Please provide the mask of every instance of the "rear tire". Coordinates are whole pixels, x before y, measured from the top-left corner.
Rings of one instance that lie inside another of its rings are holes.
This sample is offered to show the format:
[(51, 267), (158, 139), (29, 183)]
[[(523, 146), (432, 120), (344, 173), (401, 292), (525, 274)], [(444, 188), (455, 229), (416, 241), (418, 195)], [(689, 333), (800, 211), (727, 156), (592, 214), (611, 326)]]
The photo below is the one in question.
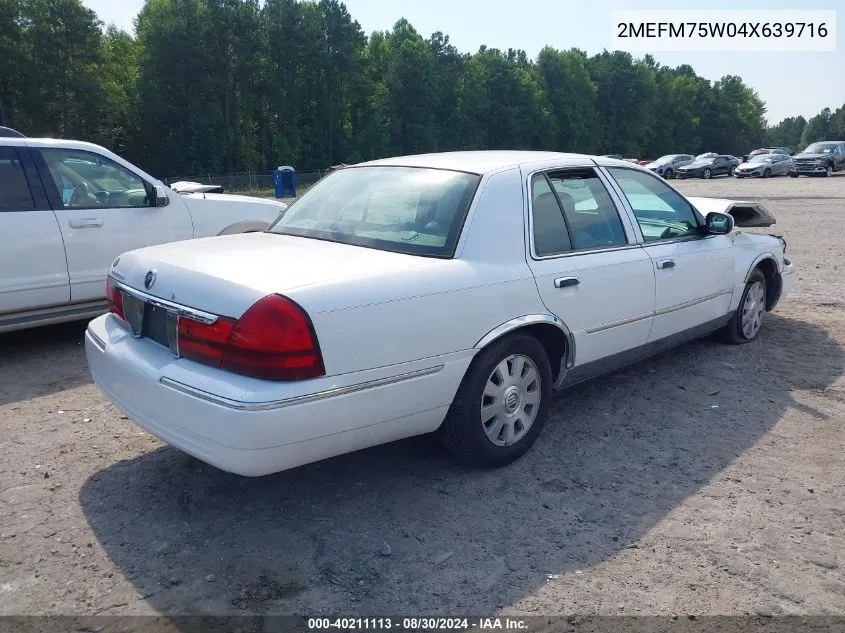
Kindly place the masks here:
[(765, 275), (758, 269), (754, 269), (747, 282), (738, 307), (728, 322), (721, 331), (721, 337), (724, 342), (737, 345), (753, 341), (759, 333), (766, 310), (767, 289)]
[(796, 173), (789, 173), (789, 176), (792, 178), (797, 178), (798, 176), (798, 174)]
[(498, 467), (513, 462), (530, 449), (539, 435), (547, 419), (551, 400), (552, 382), (551, 366), (546, 351), (536, 338), (526, 334), (514, 334), (495, 342), (480, 352), (473, 361), (458, 390), (447, 415), (439, 430), (440, 437), (447, 449), (460, 461), (468, 465), (484, 467)]

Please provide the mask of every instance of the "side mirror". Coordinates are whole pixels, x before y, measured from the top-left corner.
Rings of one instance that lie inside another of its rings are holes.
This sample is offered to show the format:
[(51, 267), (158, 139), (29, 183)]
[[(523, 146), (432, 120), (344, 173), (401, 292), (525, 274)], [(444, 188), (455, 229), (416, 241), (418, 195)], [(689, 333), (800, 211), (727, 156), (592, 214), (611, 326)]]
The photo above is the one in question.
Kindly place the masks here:
[(731, 215), (717, 212), (711, 212), (707, 214), (705, 221), (707, 234), (719, 235), (728, 234), (732, 232), (734, 228), (734, 219)]
[(166, 188), (161, 185), (156, 185), (153, 187), (154, 199), (154, 204), (151, 206), (160, 207), (165, 206), (169, 204), (169, 198), (166, 192)]

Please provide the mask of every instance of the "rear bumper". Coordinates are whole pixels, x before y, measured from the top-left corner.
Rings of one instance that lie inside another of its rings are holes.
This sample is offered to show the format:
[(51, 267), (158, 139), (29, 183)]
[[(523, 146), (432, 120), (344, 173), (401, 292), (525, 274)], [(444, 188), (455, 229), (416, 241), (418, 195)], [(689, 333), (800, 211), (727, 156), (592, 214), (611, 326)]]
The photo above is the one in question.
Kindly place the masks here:
[[(223, 470), (246, 476), (260, 476), (359, 449), (435, 430), (444, 418), (473, 353), (453, 354), (382, 369), (294, 383), (274, 383), (238, 376), (172, 357), (168, 350), (146, 339), (136, 339), (109, 314), (89, 323), (84, 343), (92, 378), (107, 397), (134, 422), (168, 444)], [(267, 387), (274, 393), (268, 398)]]

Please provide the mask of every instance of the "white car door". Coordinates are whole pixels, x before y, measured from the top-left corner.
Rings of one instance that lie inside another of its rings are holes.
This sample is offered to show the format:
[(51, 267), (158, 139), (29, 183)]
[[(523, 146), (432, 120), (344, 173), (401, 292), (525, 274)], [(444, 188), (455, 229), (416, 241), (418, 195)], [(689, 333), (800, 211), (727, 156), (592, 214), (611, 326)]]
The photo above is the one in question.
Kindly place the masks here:
[(26, 147), (0, 146), (0, 327), (4, 324), (3, 315), (21, 312), (68, 303), (70, 298), (67, 267), (61, 233)]
[(113, 260), (123, 252), (146, 246), (194, 237), (192, 223), (187, 207), (178, 200), (166, 206), (153, 206), (152, 187), (138, 175), (107, 157), (91, 151), (50, 147), (33, 147), (32, 151), (46, 187), (55, 184), (49, 191), (64, 241), (70, 282), (71, 301), (75, 303), (103, 298), (106, 275)]
[(608, 166), (607, 170), (614, 179), (630, 206), (642, 236), (645, 251), (652, 259), (656, 277), (655, 315), (649, 342), (721, 319), (728, 313), (735, 282), (733, 272), (733, 235), (707, 235), (702, 232), (703, 219), (689, 202), (663, 181), (641, 170)]
[(626, 215), (620, 215), (613, 197), (594, 167), (547, 170), (530, 175), (529, 216), (530, 253), (527, 261), (536, 279), (541, 298), (548, 309), (563, 320), (574, 336), (577, 367), (645, 344), (650, 330), (655, 299), (655, 281), (651, 259), (635, 241), (633, 228)]

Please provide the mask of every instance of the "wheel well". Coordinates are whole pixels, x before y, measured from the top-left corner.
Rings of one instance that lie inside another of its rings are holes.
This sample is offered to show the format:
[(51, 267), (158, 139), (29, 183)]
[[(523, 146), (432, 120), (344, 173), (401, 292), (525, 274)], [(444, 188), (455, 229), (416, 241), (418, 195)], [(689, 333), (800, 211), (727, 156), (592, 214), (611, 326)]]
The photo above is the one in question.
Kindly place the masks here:
[(550, 362), (554, 382), (559, 376), (561, 369), (561, 361), (567, 351), (567, 343), (566, 336), (560, 328), (551, 324), (540, 323), (525, 326), (509, 332), (509, 334), (518, 333), (523, 333), (531, 335), (539, 341), (546, 351)]
[(781, 278), (774, 260), (769, 257), (760, 261), (755, 268), (761, 271), (766, 281), (767, 290), (766, 305), (767, 310), (771, 310), (779, 299), (782, 287)]

